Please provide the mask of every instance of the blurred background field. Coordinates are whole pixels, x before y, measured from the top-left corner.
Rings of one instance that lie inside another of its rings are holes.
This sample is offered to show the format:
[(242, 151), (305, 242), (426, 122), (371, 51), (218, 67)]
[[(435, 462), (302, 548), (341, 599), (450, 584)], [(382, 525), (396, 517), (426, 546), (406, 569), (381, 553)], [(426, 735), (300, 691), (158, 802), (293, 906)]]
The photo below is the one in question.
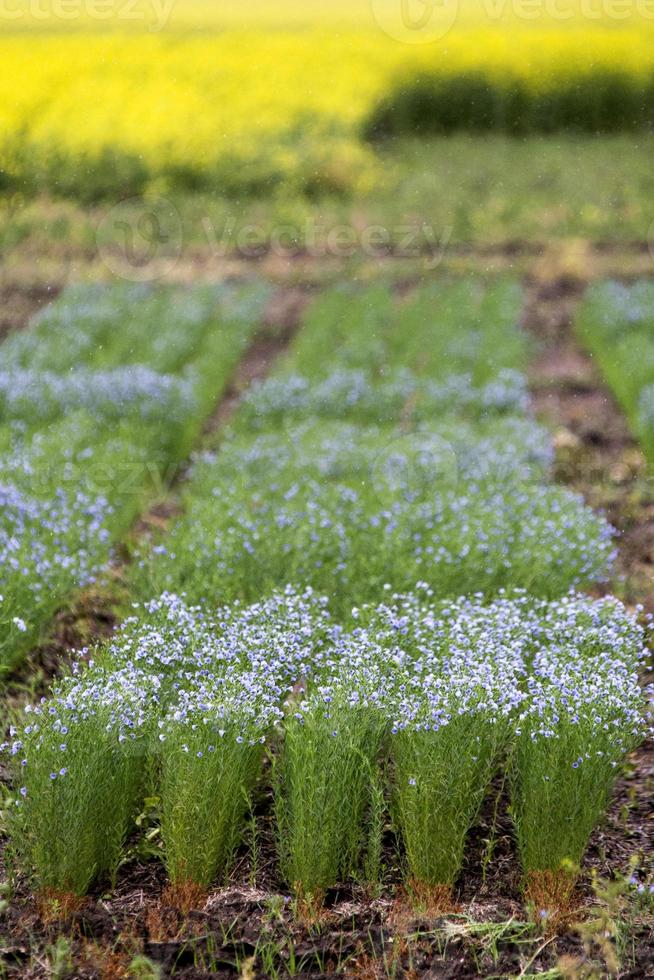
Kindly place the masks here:
[(183, 219), (185, 243), (207, 248), (221, 236), (226, 218), (255, 222), (264, 236), (279, 223), (293, 225), (293, 244), (304, 247), (306, 221), (382, 223), (394, 239), (403, 223), (428, 221), (438, 240), (482, 244), (575, 237), (647, 243), (653, 221), (654, 3), (647, 0), (445, 0), (434, 5), (419, 0), (251, 1), (151, 0), (15, 0), (0, 12), (0, 247), (5, 252), (34, 247), (94, 248), (97, 223), (108, 205), (129, 198), (171, 198)]

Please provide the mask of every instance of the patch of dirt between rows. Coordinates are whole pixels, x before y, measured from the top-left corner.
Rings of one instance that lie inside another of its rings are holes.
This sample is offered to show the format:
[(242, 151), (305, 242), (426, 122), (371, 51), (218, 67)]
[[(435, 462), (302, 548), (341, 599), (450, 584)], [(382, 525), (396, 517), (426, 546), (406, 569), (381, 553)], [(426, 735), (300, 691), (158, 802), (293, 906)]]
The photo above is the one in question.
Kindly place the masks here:
[(645, 460), (612, 393), (603, 382), (592, 359), (575, 340), (572, 324), (574, 310), (583, 292), (583, 284), (573, 280), (563, 279), (545, 283), (530, 281), (524, 315), (524, 326), (536, 340), (539, 349), (528, 373), (534, 412), (555, 430), (556, 479), (581, 493), (590, 505), (604, 512), (617, 531), (617, 585), (621, 595), (629, 604), (642, 603), (647, 611), (654, 612), (654, 483), (648, 473)]
[(61, 283), (52, 283), (43, 285), (26, 287), (18, 284), (8, 284), (0, 287), (0, 340), (11, 331), (24, 328), (28, 323), (30, 319), (40, 308), (53, 301), (62, 289)]

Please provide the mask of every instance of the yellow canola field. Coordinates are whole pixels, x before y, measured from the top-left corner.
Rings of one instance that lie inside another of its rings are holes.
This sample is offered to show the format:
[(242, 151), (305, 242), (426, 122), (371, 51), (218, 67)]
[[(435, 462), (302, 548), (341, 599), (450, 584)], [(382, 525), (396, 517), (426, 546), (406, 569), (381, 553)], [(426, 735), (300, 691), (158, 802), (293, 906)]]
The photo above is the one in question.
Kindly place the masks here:
[[(508, 25), (484, 16), (459, 18), (443, 38), (424, 44), (401, 43), (382, 29), (366, 5), (336, 1), (331, 22), (324, 14), (313, 23), (293, 22), (309, 9), (286, 0), (274, 6), (277, 18), (241, 28), (230, 0), (222, 9), (224, 23), (200, 0), (173, 9), (165, 29), (154, 31), (144, 25), (82, 20), (65, 29), (60, 22), (0, 23), (0, 185), (26, 179), (53, 187), (106, 178), (138, 188), (144, 179), (159, 191), (171, 184), (193, 186), (203, 173), (232, 192), (286, 180), (344, 189), (374, 178), (373, 154), (356, 135), (362, 119), (398, 75), (418, 74), (424, 67), (450, 73), (481, 68), (500, 79), (515, 75), (536, 86), (550, 85), (556, 77), (608, 67), (643, 76), (654, 68), (654, 19), (593, 20), (580, 16), (558, 23), (550, 17), (541, 23), (515, 18)], [(98, 163), (105, 155), (106, 175)]]

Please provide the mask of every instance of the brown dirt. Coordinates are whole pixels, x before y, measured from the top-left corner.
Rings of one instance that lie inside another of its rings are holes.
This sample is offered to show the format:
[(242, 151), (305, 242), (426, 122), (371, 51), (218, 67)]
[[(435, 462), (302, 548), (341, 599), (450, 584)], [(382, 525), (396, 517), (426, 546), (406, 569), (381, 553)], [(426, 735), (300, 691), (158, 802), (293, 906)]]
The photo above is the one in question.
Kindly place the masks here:
[(238, 366), (236, 373), (216, 410), (209, 420), (206, 429), (209, 434), (222, 428), (230, 421), (243, 391), (254, 382), (265, 378), (275, 360), (289, 344), (300, 325), (303, 312), (311, 297), (311, 291), (298, 287), (289, 287), (279, 290), (273, 295), (264, 314), (262, 329)]
[[(69, 938), (76, 965), (74, 977), (91, 979), (103, 976), (97, 964), (108, 954), (121, 955), (127, 963), (138, 953), (149, 957), (168, 976), (189, 978), (240, 976), (243, 962), (253, 959), (250, 976), (263, 979), (272, 975), (264, 964), (273, 963), (280, 976), (321, 978), (337, 972), (350, 977), (463, 978), (516, 977), (533, 956), (532, 974), (552, 968), (563, 954), (576, 959), (586, 956), (580, 937), (573, 928), (551, 941), (540, 929), (527, 923), (520, 881), (514, 870), (507, 876), (506, 869), (517, 865), (505, 810), (496, 826), (492, 793), (473, 834), (479, 844), (496, 835), (501, 838), (488, 866), (487, 878), (471, 862), (454, 894), (454, 916), (419, 900), (415, 908), (404, 889), (393, 838), (385, 841), (383, 884), (377, 896), (353, 884), (328, 892), (322, 911), (309, 917), (298, 915), (293, 899), (277, 871), (274, 856), (275, 841), (268, 799), (261, 801), (261, 827), (256, 864), (249, 841), (241, 849), (230, 881), (186, 909), (170, 891), (160, 862), (131, 859), (122, 869), (115, 892), (107, 894), (98, 889), (79, 906), (64, 904), (57, 919), (51, 903), (43, 916), (26, 886), (21, 885), (6, 918), (6, 941), (0, 944), (0, 961), (7, 977), (28, 979), (48, 977), (42, 951), (61, 935)], [(630, 823), (621, 812), (624, 798), (619, 797), (606, 826), (593, 842), (586, 870), (624, 867), (630, 849)], [(636, 964), (626, 963), (620, 976), (634, 980), (654, 975), (654, 948), (645, 923), (634, 921), (632, 936), (638, 944)], [(575, 906), (576, 915), (593, 920), (593, 897), (586, 878)], [(471, 923), (502, 923), (497, 944)], [(88, 956), (89, 943), (97, 949), (95, 960)]]
[(12, 330), (24, 328), (33, 314), (43, 306), (55, 299), (62, 288), (60, 284), (51, 283), (39, 286), (32, 286), (28, 289), (19, 284), (9, 284), (0, 287), (0, 339)]
[(604, 385), (591, 357), (576, 343), (572, 328), (572, 316), (584, 286), (577, 281), (558, 280), (543, 284), (534, 279), (529, 286), (524, 322), (540, 347), (531, 367), (530, 380), (534, 409), (555, 431), (557, 454), (556, 477), (581, 492), (592, 506), (604, 511), (618, 533), (618, 588), (624, 599), (633, 604), (642, 603), (648, 611), (654, 612), (654, 485), (647, 471), (646, 463), (610, 390)]

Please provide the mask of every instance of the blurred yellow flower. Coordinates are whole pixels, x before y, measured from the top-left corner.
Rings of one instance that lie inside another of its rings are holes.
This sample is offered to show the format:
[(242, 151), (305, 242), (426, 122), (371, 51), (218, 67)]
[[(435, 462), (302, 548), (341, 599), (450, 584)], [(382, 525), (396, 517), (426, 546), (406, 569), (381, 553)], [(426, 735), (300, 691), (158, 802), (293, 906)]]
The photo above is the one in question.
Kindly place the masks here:
[[(252, 26), (238, 27), (233, 0), (220, 7), (194, 1), (173, 7), (165, 30), (152, 31), (143, 22), (103, 21), (83, 17), (64, 31), (58, 22), (6, 23), (0, 37), (0, 181), (26, 179), (65, 192), (83, 184), (90, 173), (116, 191), (139, 189), (155, 179), (157, 187), (205, 184), (231, 192), (296, 181), (314, 189), (344, 190), (373, 179), (374, 155), (357, 137), (361, 121), (396, 77), (429, 69), (449, 73), (482, 68), (492, 77), (518, 76), (536, 87), (550, 84), (556, 76), (608, 67), (643, 76), (654, 67), (654, 20), (590, 18), (583, 1), (572, 20), (544, 16), (537, 22), (520, 15), (514, 0), (508, 15), (498, 0), (478, 0), (475, 17), (466, 8), (444, 38), (426, 44), (399, 43), (379, 26), (368, 3), (335, 0), (330, 16), (316, 3), (313, 19), (305, 5), (286, 0), (274, 4), (277, 19), (271, 19), (271, 5), (256, 4), (249, 9)], [(610, 0), (593, 0), (600, 8)], [(543, 0), (544, 11), (554, 0)]]

